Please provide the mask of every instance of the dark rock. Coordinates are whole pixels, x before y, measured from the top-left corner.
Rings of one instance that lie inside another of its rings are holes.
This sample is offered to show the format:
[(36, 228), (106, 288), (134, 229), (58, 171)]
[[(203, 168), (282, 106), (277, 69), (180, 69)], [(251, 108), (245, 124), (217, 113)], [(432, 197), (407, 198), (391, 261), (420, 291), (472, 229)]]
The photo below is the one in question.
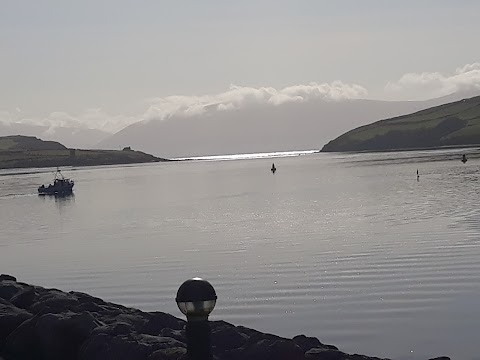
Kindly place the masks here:
[(131, 326), (132, 330), (138, 331), (138, 330), (143, 328), (147, 322), (147, 319), (140, 313), (133, 313), (127, 312), (129, 313), (121, 313), (113, 318), (115, 321), (115, 323), (119, 322), (128, 324)]
[[(0, 355), (9, 360), (58, 360), (62, 359), (97, 360), (186, 360), (186, 352), (185, 321), (168, 314), (157, 312), (148, 313), (107, 302), (84, 293), (78, 292), (67, 293), (54, 289), (48, 289), (16, 282), (13, 277), (4, 274), (0, 279)], [(235, 326), (222, 320), (209, 323), (212, 330), (212, 350), (215, 360), (299, 360), (312, 359), (335, 360), (379, 360), (362, 355), (349, 355), (340, 351), (335, 346), (322, 344), (318, 339), (301, 335), (288, 339), (240, 326)], [(431, 360), (450, 360), (446, 356)]]
[[(249, 340), (248, 339), (249, 344), (253, 344), (256, 343), (261, 340), (269, 340), (271, 341), (284, 340), (284, 339), (278, 336), (266, 333), (263, 333), (259, 331), (241, 326), (235, 326), (236, 330), (247, 336)], [(232, 327), (234, 325), (228, 324)]]
[(186, 348), (181, 347), (183, 348), (174, 348), (158, 350), (153, 353), (149, 356), (148, 360), (187, 360), (187, 355)]
[(95, 303), (84, 302), (86, 303), (81, 303), (76, 306), (76, 309), (79, 311), (86, 311), (94, 313), (99, 313), (104, 311), (106, 309), (101, 306)]
[(147, 344), (152, 347), (156, 350), (161, 349), (168, 349), (181, 347), (185, 347), (186, 345), (174, 339), (166, 337), (146, 335), (147, 334), (139, 334), (136, 338), (139, 342), (143, 344)]
[(173, 339), (162, 337), (158, 337), (147, 335), (143, 335), (135, 336), (134, 334), (115, 336), (104, 334), (97, 334), (89, 338), (81, 348), (78, 359), (81, 360), (98, 360), (102, 359), (129, 360), (133, 359), (138, 360), (147, 360), (149, 356), (158, 350), (171, 349), (185, 345)]
[(80, 360), (111, 360), (146, 359), (146, 349), (142, 347), (132, 339), (128, 339), (127, 337), (114, 336), (102, 333), (91, 336), (82, 346), (79, 351), (78, 358)]
[(93, 303), (99, 305), (106, 305), (110, 304), (101, 299), (82, 292), (71, 291), (67, 294), (69, 294), (75, 297), (80, 304), (85, 303)]
[(145, 333), (152, 335), (156, 335), (160, 334), (161, 330), (165, 328), (176, 330), (181, 330), (185, 327), (186, 322), (175, 317), (169, 314), (158, 312), (150, 312), (142, 315), (147, 319), (147, 321), (140, 330)]
[(27, 286), (19, 292), (14, 295), (10, 300), (10, 302), (18, 308), (27, 309), (33, 304), (35, 297), (35, 288), (32, 286)]
[(450, 357), (444, 356), (440, 357), (439, 357), (428, 359), (431, 360), (451, 360)]
[(165, 328), (161, 330), (159, 335), (161, 336), (168, 337), (172, 338), (181, 342), (186, 343), (186, 335), (185, 330), (174, 330), (169, 328)]
[(311, 349), (305, 353), (305, 359), (309, 359), (330, 360), (348, 360), (350, 359), (348, 355), (340, 351), (334, 349), (320, 348), (313, 348), (315, 349)]
[(33, 315), (24, 310), (16, 308), (16, 307), (10, 304), (0, 304), (0, 350), (4, 342), (7, 337), (19, 326), (25, 321), (31, 318)]
[(34, 314), (43, 313), (61, 313), (69, 310), (79, 304), (75, 296), (60, 291), (55, 289), (53, 289), (46, 292), (40, 293), (38, 297), (35, 299), (35, 303), (31, 306), (29, 310)]
[(0, 298), (4, 299), (5, 300), (10, 301), (12, 297), (23, 290), (25, 288), (19, 283), (17, 283), (13, 281), (7, 280), (0, 282)]
[(5, 305), (12, 305), (10, 302), (0, 297), (0, 304)]
[(131, 324), (123, 322), (118, 322), (110, 324), (109, 324), (95, 328), (93, 332), (95, 334), (99, 334), (120, 335), (126, 335), (133, 332), (134, 331)]
[(0, 281), (9, 280), (7, 281), (12, 281), (16, 282), (17, 280), (16, 278), (10, 275), (5, 274), (1, 274), (0, 277)]
[(348, 355), (348, 359), (351, 360), (390, 360), (388, 359), (383, 359), (375, 357), (371, 357), (364, 355), (355, 354), (351, 355)]
[(89, 336), (93, 329), (99, 325), (92, 315), (88, 313), (77, 314), (69, 312), (60, 314), (50, 314), (38, 315), (22, 323), (7, 339), (5, 345), (5, 353), (17, 360), (30, 359), (71, 359), (76, 358), (77, 353), (80, 346)]
[(236, 330), (235, 327), (230, 325), (231, 326), (227, 326), (217, 327), (212, 330), (212, 345), (216, 351), (224, 352), (222, 351), (236, 349), (242, 347), (246, 344), (248, 340), (248, 336)]
[(304, 353), (301, 348), (292, 341), (287, 339), (273, 340), (264, 339), (266, 340), (261, 340), (243, 351), (241, 355), (238, 359), (261, 360), (304, 360)]
[(329, 349), (338, 350), (338, 348), (332, 345), (327, 345), (323, 344), (316, 338), (312, 337), (308, 337), (304, 335), (296, 335), (292, 340), (305, 352), (313, 348), (324, 348)]
[(387, 359), (382, 359), (374, 357), (371, 357), (363, 355), (353, 354), (354, 355), (347, 354), (336, 349), (326, 348), (315, 348), (310, 350), (305, 353), (305, 359), (331, 360), (389, 360)]

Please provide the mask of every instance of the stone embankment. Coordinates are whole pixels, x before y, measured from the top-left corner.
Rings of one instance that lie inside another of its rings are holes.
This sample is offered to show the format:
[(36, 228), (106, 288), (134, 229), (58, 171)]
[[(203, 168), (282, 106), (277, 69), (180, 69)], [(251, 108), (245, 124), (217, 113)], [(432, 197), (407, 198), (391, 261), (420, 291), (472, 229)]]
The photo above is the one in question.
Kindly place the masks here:
[[(0, 275), (0, 360), (63, 360), (68, 359), (91, 360), (186, 360), (185, 321), (168, 314), (160, 312), (146, 312), (107, 302), (81, 292), (64, 292), (54, 289), (48, 289), (19, 282), (14, 277), (7, 275)], [(313, 359), (336, 360), (372, 360), (377, 358), (360, 355), (350, 355), (338, 350), (335, 346), (322, 344), (318, 339), (301, 335), (288, 339), (220, 321), (211, 322), (213, 350), (215, 360), (294, 360)], [(437, 358), (445, 360), (449, 358)]]

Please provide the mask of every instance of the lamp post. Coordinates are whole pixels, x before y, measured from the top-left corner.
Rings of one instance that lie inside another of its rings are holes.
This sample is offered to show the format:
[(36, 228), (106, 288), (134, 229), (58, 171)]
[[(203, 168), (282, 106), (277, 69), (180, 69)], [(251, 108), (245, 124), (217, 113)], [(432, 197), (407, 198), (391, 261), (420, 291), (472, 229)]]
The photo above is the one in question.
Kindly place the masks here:
[(178, 290), (176, 298), (177, 305), (180, 310), (187, 318), (186, 332), (187, 342), (187, 355), (189, 360), (212, 360), (213, 356), (211, 350), (211, 330), (208, 321), (208, 317), (214, 308), (216, 303), (217, 296), (213, 287), (209, 282), (200, 278), (194, 278), (184, 282)]

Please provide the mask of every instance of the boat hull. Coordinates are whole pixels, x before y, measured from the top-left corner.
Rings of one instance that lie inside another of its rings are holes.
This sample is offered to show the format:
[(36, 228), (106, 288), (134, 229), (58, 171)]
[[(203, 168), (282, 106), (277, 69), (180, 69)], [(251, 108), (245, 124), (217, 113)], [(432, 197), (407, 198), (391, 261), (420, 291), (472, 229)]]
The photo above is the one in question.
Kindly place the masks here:
[(59, 187), (39, 187), (38, 190), (39, 195), (68, 195), (73, 193), (73, 184), (71, 184), (71, 185)]

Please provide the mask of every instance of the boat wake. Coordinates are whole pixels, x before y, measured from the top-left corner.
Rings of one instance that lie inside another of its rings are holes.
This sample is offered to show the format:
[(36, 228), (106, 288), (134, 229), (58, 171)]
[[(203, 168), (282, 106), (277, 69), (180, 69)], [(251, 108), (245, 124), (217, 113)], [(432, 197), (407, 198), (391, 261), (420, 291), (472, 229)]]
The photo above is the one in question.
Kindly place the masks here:
[(28, 197), (37, 196), (37, 193), (16, 193), (6, 193), (8, 194), (4, 194), (0, 195), (0, 199), (18, 198), (23, 197)]

